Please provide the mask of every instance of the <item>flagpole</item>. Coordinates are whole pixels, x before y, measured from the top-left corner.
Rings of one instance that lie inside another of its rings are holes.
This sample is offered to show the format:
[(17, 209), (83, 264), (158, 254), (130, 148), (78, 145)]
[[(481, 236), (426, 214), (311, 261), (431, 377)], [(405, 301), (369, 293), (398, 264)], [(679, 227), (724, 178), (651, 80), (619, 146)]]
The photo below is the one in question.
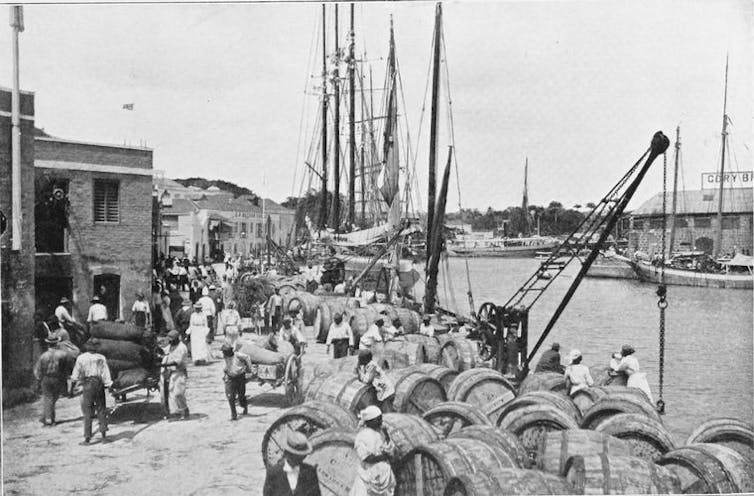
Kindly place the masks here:
[(11, 248), (16, 251), (21, 250), (22, 246), (21, 226), (22, 222), (21, 207), (22, 202), (21, 193), (21, 141), (20, 118), (20, 87), (19, 64), (19, 33), (24, 30), (23, 19), (23, 6), (10, 6), (10, 25), (12, 29), (12, 52), (13, 78), (11, 115), (12, 127), (12, 154), (11, 158), (12, 164), (12, 217)]

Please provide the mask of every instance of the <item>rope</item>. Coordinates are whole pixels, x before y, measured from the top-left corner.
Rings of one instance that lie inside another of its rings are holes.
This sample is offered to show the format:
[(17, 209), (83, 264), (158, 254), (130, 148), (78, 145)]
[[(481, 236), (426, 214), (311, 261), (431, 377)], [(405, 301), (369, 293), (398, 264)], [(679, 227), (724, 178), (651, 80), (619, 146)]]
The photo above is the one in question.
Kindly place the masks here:
[(667, 292), (666, 286), (664, 282), (665, 272), (666, 236), (667, 218), (667, 154), (663, 153), (663, 177), (662, 234), (661, 241), (662, 247), (660, 263), (660, 282), (656, 293), (658, 297), (658, 307), (660, 312), (659, 319), (659, 397), (656, 407), (657, 411), (661, 414), (665, 414), (665, 403), (663, 399), (664, 375), (665, 342), (666, 320), (665, 311), (668, 305), (666, 298)]

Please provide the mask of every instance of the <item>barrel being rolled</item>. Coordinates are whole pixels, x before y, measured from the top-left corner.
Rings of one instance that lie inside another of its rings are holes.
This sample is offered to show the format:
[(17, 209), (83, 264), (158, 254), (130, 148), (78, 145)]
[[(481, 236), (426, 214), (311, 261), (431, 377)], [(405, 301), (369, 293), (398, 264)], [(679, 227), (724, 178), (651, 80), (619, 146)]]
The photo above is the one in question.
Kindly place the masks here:
[(405, 353), (408, 358), (409, 365), (421, 364), (429, 362), (427, 350), (424, 343), (416, 342), (412, 342), (404, 340), (392, 340), (384, 343), (381, 349), (387, 351), (393, 351)]
[(274, 465), (282, 458), (282, 448), (289, 432), (294, 431), (300, 432), (308, 437), (320, 431), (331, 428), (335, 428), (347, 430), (355, 430), (357, 425), (356, 417), (351, 413), (338, 405), (331, 402), (307, 401), (306, 403), (287, 409), (272, 423), (265, 433), (261, 444), (263, 460), (267, 467)]
[(675, 448), (675, 444), (671, 435), (661, 423), (643, 414), (629, 413), (621, 413), (609, 417), (602, 421), (596, 426), (595, 430), (625, 440), (631, 447), (633, 455), (651, 461), (657, 461), (661, 456)]
[(578, 425), (572, 417), (558, 408), (549, 404), (542, 403), (526, 406), (513, 410), (502, 418), (497, 426), (513, 432), (519, 439), (532, 459), (536, 462), (537, 451), (542, 437), (548, 432), (569, 429), (577, 429)]
[(313, 294), (303, 291), (298, 291), (291, 294), (286, 298), (287, 302), (286, 310), (289, 312), (293, 311), (297, 311), (301, 312), (304, 324), (308, 326), (313, 325), (319, 305), (319, 298)]
[(349, 312), (348, 322), (353, 332), (354, 336), (355, 346), (357, 346), (361, 336), (365, 334), (369, 327), (379, 318), (379, 314), (369, 307), (363, 308), (352, 308)]
[(393, 408), (400, 413), (408, 413), (420, 416), (438, 404), (446, 401), (446, 393), (440, 382), (419, 371), (407, 369), (395, 369), (387, 372), (387, 376), (392, 380), (395, 386), (395, 394), (393, 400)]
[(399, 319), (404, 329), (405, 333), (410, 334), (418, 334), (421, 320), (419, 313), (409, 309), (401, 307), (394, 307), (395, 318)]
[(146, 329), (130, 324), (107, 321), (98, 321), (93, 323), (90, 328), (90, 337), (95, 337), (99, 339), (104, 339), (122, 341), (129, 341), (140, 344), (144, 333)]
[(519, 387), (519, 394), (521, 395), (528, 392), (544, 390), (545, 391), (561, 391), (565, 392), (566, 388), (565, 378), (563, 374), (552, 372), (536, 372), (528, 374)]
[(516, 463), (509, 455), (493, 445), (472, 439), (446, 439), (446, 440), (419, 446), (402, 458), (395, 468), (397, 483), (395, 494), (400, 495), (442, 495), (450, 479), (459, 475), (479, 473), (493, 473), (504, 469), (515, 468)]
[(749, 423), (739, 419), (722, 417), (710, 419), (704, 422), (693, 431), (686, 441), (686, 444), (699, 443), (714, 443), (722, 445), (735, 450), (750, 460), (754, 461), (754, 427)]
[(735, 450), (713, 443), (695, 443), (670, 451), (657, 461), (657, 465), (671, 469), (681, 480), (683, 493), (729, 493), (754, 492), (754, 464)]
[(376, 392), (372, 386), (362, 383), (354, 373), (339, 372), (328, 376), (314, 377), (306, 388), (304, 393), (306, 401), (313, 400), (332, 403), (340, 406), (356, 415), (367, 406), (377, 404)]
[(533, 470), (517, 469), (502, 469), (492, 473), (482, 473), (462, 474), (449, 480), (442, 496), (497, 496), (506, 494), (525, 495), (531, 494), (542, 495), (552, 495), (577, 494), (565, 478), (555, 475)]
[(400, 413), (385, 413), (383, 416), (383, 424), (396, 448), (396, 458), (399, 459), (406, 455), (413, 449), (420, 445), (434, 442), (440, 439), (438, 434), (430, 424), (419, 416)]
[(600, 432), (582, 429), (571, 429), (567, 430), (548, 432), (542, 437), (538, 448), (536, 468), (549, 473), (558, 474), (564, 473), (566, 461), (571, 457), (577, 455), (582, 455), (586, 456), (596, 454), (600, 456), (632, 456), (631, 446), (624, 441)]
[(424, 413), (423, 418), (429, 422), (440, 434), (444, 438), (455, 432), (472, 425), (492, 425), (487, 416), (478, 408), (472, 405), (462, 402), (446, 401), (435, 406), (431, 409)]
[(464, 371), (458, 375), (451, 385), (448, 394), (450, 400), (469, 403), (481, 409), (491, 418), (509, 402), (515, 398), (515, 388), (499, 371), (483, 368), (477, 368)]
[(439, 381), (447, 393), (454, 379), (458, 376), (458, 372), (456, 371), (440, 365), (424, 363), (412, 366), (412, 370), (417, 370), (428, 375), (433, 378)]
[(478, 351), (477, 342), (460, 337), (462, 338), (457, 338), (449, 339), (442, 345), (439, 364), (456, 371), (462, 372), (476, 367), (480, 361)]
[(679, 494), (681, 489), (680, 478), (672, 471), (640, 458), (628, 456), (606, 456), (596, 453), (586, 455), (576, 455), (569, 458), (565, 463), (563, 475), (578, 494)]
[(475, 439), (479, 441), (490, 443), (506, 452), (516, 463), (519, 468), (528, 468), (529, 460), (525, 449), (516, 436), (506, 430), (497, 428), (492, 425), (470, 425), (450, 434), (447, 438), (449, 439), (462, 438)]

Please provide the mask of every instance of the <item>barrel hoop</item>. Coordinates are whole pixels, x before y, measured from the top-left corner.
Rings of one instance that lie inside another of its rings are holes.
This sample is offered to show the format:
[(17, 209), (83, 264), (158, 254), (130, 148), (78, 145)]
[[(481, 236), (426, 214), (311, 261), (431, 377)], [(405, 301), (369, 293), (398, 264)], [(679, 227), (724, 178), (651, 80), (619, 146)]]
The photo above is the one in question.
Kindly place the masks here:
[[(729, 493), (738, 492), (738, 488), (733, 483), (728, 472), (720, 461), (704, 452), (696, 449), (691, 445), (679, 448), (670, 452), (657, 461), (658, 465), (678, 464), (686, 468), (699, 476), (712, 492), (717, 493)], [(722, 480), (717, 476), (716, 471), (725, 475)]]
[(571, 482), (574, 490), (574, 494), (584, 494), (586, 485), (586, 469), (584, 457), (579, 455), (569, 457), (565, 464), (561, 475), (566, 476), (572, 468), (576, 473), (582, 475)]
[(602, 468), (603, 478), (603, 494), (611, 494), (611, 469), (610, 462), (607, 456), (607, 453), (603, 451), (604, 452), (599, 453), (599, 456)]

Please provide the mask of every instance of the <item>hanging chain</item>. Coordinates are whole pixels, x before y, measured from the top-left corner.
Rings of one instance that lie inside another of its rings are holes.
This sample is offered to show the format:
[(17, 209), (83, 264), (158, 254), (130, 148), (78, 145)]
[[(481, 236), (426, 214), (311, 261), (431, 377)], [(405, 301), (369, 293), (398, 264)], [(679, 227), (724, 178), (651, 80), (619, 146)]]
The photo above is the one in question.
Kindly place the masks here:
[(656, 405), (657, 411), (661, 414), (665, 414), (665, 403), (663, 399), (664, 375), (665, 335), (665, 324), (666, 318), (665, 313), (668, 303), (666, 298), (667, 294), (667, 288), (664, 282), (665, 270), (666, 244), (667, 214), (667, 154), (663, 153), (663, 188), (662, 211), (662, 248), (660, 262), (660, 281), (656, 293), (658, 297), (658, 306), (660, 311), (659, 320), (659, 398)]

